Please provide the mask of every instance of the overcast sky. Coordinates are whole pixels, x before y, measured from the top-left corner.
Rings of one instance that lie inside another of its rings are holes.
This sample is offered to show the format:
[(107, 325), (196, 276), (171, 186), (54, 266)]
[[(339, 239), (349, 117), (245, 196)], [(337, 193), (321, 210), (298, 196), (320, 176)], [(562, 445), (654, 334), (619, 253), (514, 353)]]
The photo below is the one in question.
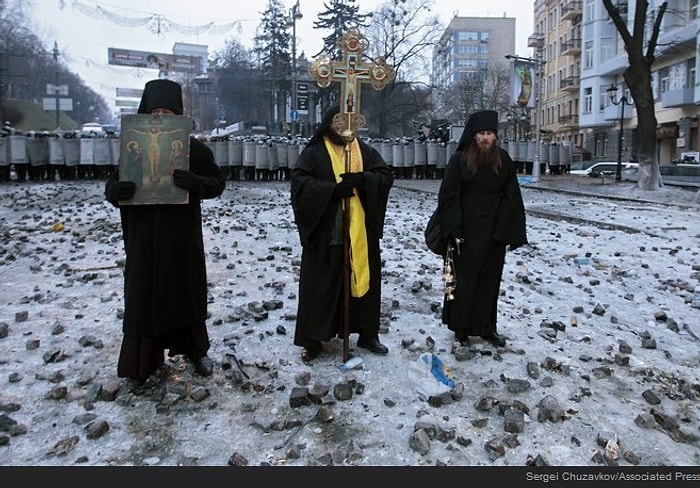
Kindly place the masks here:
[[(107, 51), (109, 47), (166, 53), (171, 53), (175, 42), (209, 45), (209, 54), (222, 47), (228, 38), (235, 37), (250, 48), (262, 12), (268, 1), (232, 2), (228, 0), (210, 0), (200, 3), (181, 0), (115, 0), (109, 1), (77, 0), (43, 0), (34, 2), (31, 10), (33, 30), (40, 36), (48, 50), (52, 50), (56, 40), (63, 60), (90, 86), (113, 104), (116, 88), (142, 88), (144, 83), (158, 74), (155, 70), (142, 71), (127, 67), (107, 65)], [(492, 0), (483, 3), (448, 0), (435, 0), (434, 5), (438, 16), (446, 26), (455, 14), (462, 16), (516, 17), (516, 54), (530, 55), (526, 40), (533, 31), (533, 2), (521, 0)], [(92, 17), (75, 6), (83, 6), (93, 10), (100, 8), (123, 19), (122, 24), (128, 20), (158, 15), (180, 25), (199, 26), (214, 22), (215, 26), (222, 27), (238, 22), (238, 27), (217, 35), (189, 36), (174, 32), (155, 34), (147, 27), (129, 27), (112, 21)], [(298, 52), (303, 51), (310, 57), (317, 52), (324, 34), (311, 28), (319, 12), (325, 10), (323, 0), (300, 0), (300, 10), (303, 16), (297, 23)], [(370, 11), (380, 4), (380, 0), (359, 0), (362, 12)], [(294, 0), (285, 0), (284, 4), (291, 8)]]

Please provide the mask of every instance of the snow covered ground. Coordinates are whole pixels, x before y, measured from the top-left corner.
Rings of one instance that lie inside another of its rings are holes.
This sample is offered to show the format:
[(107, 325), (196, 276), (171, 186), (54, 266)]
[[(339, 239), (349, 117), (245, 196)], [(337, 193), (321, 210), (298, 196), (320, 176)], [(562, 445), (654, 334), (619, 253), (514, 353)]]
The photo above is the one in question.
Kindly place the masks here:
[[(361, 368), (342, 372), (342, 340), (330, 341), (317, 361), (305, 365), (292, 341), (301, 249), (289, 203), (288, 182), (229, 182), (223, 196), (203, 204), (210, 300), (208, 325), (216, 367), (212, 378), (197, 377), (190, 363), (174, 357), (145, 386), (134, 388), (115, 374), (121, 335), (123, 249), (117, 210), (102, 200), (103, 183), (92, 181), (10, 184), (0, 185), (0, 466), (255, 465), (458, 466), (698, 466), (700, 462), (700, 320), (700, 215), (691, 192), (670, 188), (644, 193), (625, 183), (603, 185), (571, 177), (549, 178), (524, 186), (530, 244), (507, 255), (499, 314), (499, 331), (509, 339), (505, 349), (474, 341), (469, 349), (455, 347), (452, 335), (439, 321), (443, 292), (442, 261), (425, 248), (421, 233), (435, 204), (438, 181), (398, 180), (392, 191), (384, 239), (382, 341), (391, 351), (382, 357), (355, 347), (356, 336), (350, 336), (351, 353), (363, 359)], [(434, 354), (449, 370), (456, 386), (440, 395), (441, 384), (421, 364), (421, 354)]]

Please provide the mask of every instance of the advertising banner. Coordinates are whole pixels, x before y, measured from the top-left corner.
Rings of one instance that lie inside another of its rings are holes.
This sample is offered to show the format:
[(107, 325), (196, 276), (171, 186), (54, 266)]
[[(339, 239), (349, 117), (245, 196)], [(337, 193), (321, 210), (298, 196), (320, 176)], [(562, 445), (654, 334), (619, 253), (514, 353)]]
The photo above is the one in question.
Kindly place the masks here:
[(194, 75), (201, 74), (202, 66), (201, 57), (195, 56), (179, 55), (141, 51), (126, 49), (108, 48), (108, 64), (112, 65), (136, 67), (148, 69), (156, 69), (162, 72), (178, 72), (189, 73)]
[(535, 63), (519, 60), (511, 60), (511, 69), (510, 84), (511, 88), (510, 101), (510, 105), (517, 108), (527, 108), (534, 109), (536, 105), (536, 67)]

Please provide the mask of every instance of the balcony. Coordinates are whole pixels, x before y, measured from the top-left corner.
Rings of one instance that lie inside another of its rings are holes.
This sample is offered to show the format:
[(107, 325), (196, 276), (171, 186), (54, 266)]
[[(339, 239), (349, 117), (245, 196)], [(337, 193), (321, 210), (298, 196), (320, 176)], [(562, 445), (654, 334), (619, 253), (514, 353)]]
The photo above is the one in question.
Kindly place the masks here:
[(544, 42), (545, 38), (544, 34), (540, 33), (534, 33), (528, 37), (528, 47), (534, 48), (536, 49), (540, 49), (544, 47)]
[[(603, 116), (605, 121), (613, 121), (611, 122), (619, 121), (620, 117), (621, 106), (617, 105), (610, 104), (604, 108), (604, 112)], [(627, 104), (624, 109), (624, 120), (630, 120), (635, 112), (634, 107)]]
[(560, 85), (560, 89), (566, 92), (574, 92), (579, 90), (580, 84), (580, 76), (570, 76), (561, 80)]
[(564, 21), (570, 20), (575, 21), (581, 18), (582, 14), (582, 1), (576, 0), (571, 1), (567, 2), (562, 6), (561, 13), (561, 20)]
[(560, 125), (569, 128), (577, 128), (579, 119), (577, 114), (569, 114), (560, 116), (558, 121)]
[(694, 90), (691, 86), (686, 88), (684, 88), (673, 90), (669, 90), (661, 94), (662, 107), (666, 108), (679, 107), (695, 104), (694, 95)]
[(580, 55), (581, 51), (581, 43), (582, 43), (581, 39), (572, 39), (562, 43), (561, 48), (561, 52), (562, 56), (571, 56)]

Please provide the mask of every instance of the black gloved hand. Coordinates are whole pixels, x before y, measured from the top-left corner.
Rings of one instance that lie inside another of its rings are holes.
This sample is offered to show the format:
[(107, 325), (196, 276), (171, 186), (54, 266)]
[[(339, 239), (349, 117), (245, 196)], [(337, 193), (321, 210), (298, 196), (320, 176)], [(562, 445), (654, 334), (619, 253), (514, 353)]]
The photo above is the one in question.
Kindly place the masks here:
[(124, 200), (128, 200), (132, 198), (136, 191), (136, 183), (131, 181), (119, 181), (111, 185), (110, 185), (107, 191), (106, 198), (111, 202), (116, 202)]
[(341, 182), (335, 185), (333, 192), (333, 198), (348, 198), (354, 196), (353, 190), (353, 186), (349, 184), (345, 181), (341, 181)]
[(177, 187), (182, 188), (189, 191), (198, 192), (200, 185), (200, 180), (198, 176), (190, 171), (179, 169), (175, 169), (173, 172), (173, 182)]
[(354, 188), (364, 188), (365, 184), (365, 180), (364, 173), (360, 172), (354, 173), (344, 173), (340, 175), (343, 183), (348, 183)]

